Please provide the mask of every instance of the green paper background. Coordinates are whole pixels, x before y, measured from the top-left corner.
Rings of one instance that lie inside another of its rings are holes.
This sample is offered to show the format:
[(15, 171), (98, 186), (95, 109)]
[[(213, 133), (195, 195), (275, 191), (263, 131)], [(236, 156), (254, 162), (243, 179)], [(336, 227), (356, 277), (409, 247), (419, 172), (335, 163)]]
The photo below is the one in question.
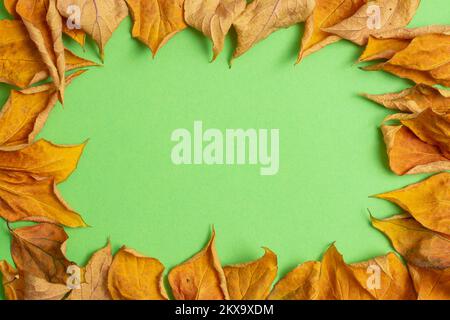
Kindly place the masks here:
[[(107, 45), (105, 66), (91, 69), (68, 88), (64, 108), (59, 105), (53, 111), (40, 137), (61, 144), (75, 144), (90, 139), (77, 170), (59, 189), (70, 205), (83, 215), (90, 228), (69, 230), (68, 257), (83, 265), (92, 252), (103, 246), (109, 236), (116, 251), (123, 244), (161, 260), (168, 269), (190, 257), (206, 243), (213, 224), (217, 231), (217, 247), (223, 264), (239, 263), (257, 258), (263, 253), (260, 246), (266, 246), (278, 253), (281, 276), (301, 262), (318, 258), (333, 240), (349, 263), (383, 254), (391, 250), (388, 241), (369, 225), (368, 209), (379, 218), (397, 213), (399, 209), (383, 201), (369, 198), (370, 195), (395, 189), (420, 180), (423, 176), (396, 177), (388, 168), (385, 148), (378, 125), (389, 111), (358, 96), (360, 92), (387, 93), (409, 87), (410, 83), (381, 72), (363, 72), (354, 63), (362, 49), (344, 40), (307, 58), (294, 68), (302, 27), (296, 26), (275, 33), (228, 66), (235, 40), (233, 35), (227, 39), (226, 48), (216, 62), (210, 64), (211, 44), (199, 33), (191, 29), (179, 33), (152, 59), (149, 50), (130, 36), (131, 20), (127, 17)], [(192, 128), (194, 120), (202, 120), (206, 128), (280, 128), (280, 170), (277, 176), (261, 177), (257, 166), (174, 166), (170, 159), (171, 148), (170, 133), (177, 128)], [(448, 0), (423, 1), (411, 26), (448, 23)], [(4, 222), (0, 227), (0, 257), (10, 260), (8, 231)], [(85, 52), (71, 42), (70, 47), (84, 57), (98, 61), (95, 46), (89, 41)], [(0, 103), (6, 102), (9, 86), (1, 85)]]

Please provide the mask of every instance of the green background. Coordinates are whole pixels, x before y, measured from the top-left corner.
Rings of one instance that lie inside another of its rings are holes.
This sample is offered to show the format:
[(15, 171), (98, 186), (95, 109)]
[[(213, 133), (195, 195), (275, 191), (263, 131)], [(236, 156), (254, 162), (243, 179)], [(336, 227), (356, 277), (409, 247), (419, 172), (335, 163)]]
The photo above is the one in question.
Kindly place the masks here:
[[(422, 176), (396, 177), (388, 168), (385, 148), (379, 126), (388, 111), (360, 97), (357, 93), (388, 93), (408, 87), (410, 83), (387, 74), (361, 71), (354, 63), (362, 49), (344, 40), (306, 58), (299, 66), (294, 66), (303, 27), (295, 26), (275, 33), (228, 66), (235, 41), (233, 33), (227, 40), (225, 50), (215, 63), (209, 63), (212, 48), (208, 40), (192, 28), (179, 33), (152, 59), (149, 50), (130, 36), (131, 20), (127, 17), (107, 45), (104, 66), (91, 69), (68, 88), (64, 108), (59, 105), (53, 111), (40, 137), (61, 144), (75, 144), (90, 139), (77, 170), (59, 189), (70, 205), (80, 213), (91, 228), (69, 230), (68, 257), (83, 265), (92, 252), (103, 246), (110, 237), (115, 250), (124, 244), (162, 261), (168, 269), (188, 258), (203, 247), (209, 236), (212, 224), (216, 227), (218, 251), (223, 264), (239, 263), (257, 258), (263, 253), (260, 246), (267, 246), (279, 255), (280, 276), (305, 260), (318, 259), (329, 244), (334, 241), (349, 263), (383, 254), (391, 250), (388, 241), (369, 224), (368, 209), (377, 217), (384, 217), (397, 213), (399, 209), (383, 201), (369, 198), (370, 195), (395, 189), (420, 180)], [(280, 170), (277, 176), (259, 176), (259, 166), (174, 166), (171, 161), (171, 132), (177, 128), (192, 128), (194, 120), (202, 120), (205, 128), (280, 128)], [(411, 26), (448, 23), (448, 0), (423, 1)], [(10, 259), (10, 238), (5, 224), (0, 224), (0, 257)], [(99, 61), (93, 43), (89, 41), (85, 52), (71, 42), (70, 47), (84, 57)], [(0, 103), (6, 102), (9, 86), (1, 85)]]

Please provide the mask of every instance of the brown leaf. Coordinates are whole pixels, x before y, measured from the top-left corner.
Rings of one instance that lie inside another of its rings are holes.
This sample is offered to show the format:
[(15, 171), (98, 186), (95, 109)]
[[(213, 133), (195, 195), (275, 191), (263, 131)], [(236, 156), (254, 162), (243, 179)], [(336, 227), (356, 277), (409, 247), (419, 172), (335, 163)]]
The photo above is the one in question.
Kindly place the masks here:
[(444, 269), (439, 269), (423, 268), (412, 265), (409, 265), (410, 273), (414, 282), (415, 289), (418, 293), (418, 300), (450, 300), (450, 268)]
[(25, 273), (23, 276), (24, 292), (23, 300), (40, 300), (38, 301), (47, 300), (63, 300), (70, 291), (70, 288), (65, 284), (55, 283), (51, 283), (44, 279), (39, 278), (34, 276), (30, 274)]
[(4, 6), (8, 13), (13, 16), (17, 18), (18, 16), (17, 12), (16, 11), (16, 7), (18, 0), (4, 0)]
[(273, 282), (275, 280), (277, 273), (277, 256), (270, 250), (264, 247), (265, 253), (263, 257), (255, 261), (243, 264), (233, 265), (224, 267), (223, 270), (226, 278), (229, 295), (231, 300), (265, 300), (269, 293)]
[(383, 125), (382, 129), (389, 159), (389, 164), (392, 171), (398, 175), (428, 173), (439, 172), (445, 170), (450, 170), (450, 162), (440, 151), (437, 147), (428, 144), (419, 139), (411, 130), (404, 126), (389, 126)]
[(215, 231), (213, 230), (210, 240), (206, 247), (190, 259), (174, 268), (170, 272), (168, 278), (175, 299), (180, 300), (220, 300), (229, 299), (225, 276), (216, 252), (215, 245)]
[(126, 0), (128, 4), (134, 22), (132, 32), (132, 36), (138, 39), (149, 47), (154, 57), (161, 47), (169, 41), (175, 34), (183, 30), (187, 27), (183, 17), (183, 6), (184, 0)]
[(166, 300), (167, 296), (162, 281), (164, 267), (159, 260), (143, 256), (135, 251), (126, 247), (122, 247), (120, 251), (115, 256), (108, 275), (108, 286), (110, 294), (114, 300)]
[(390, 201), (396, 204), (409, 213), (421, 224), (427, 228), (432, 230), (450, 235), (450, 173), (442, 173), (431, 177), (419, 183), (411, 185), (403, 189), (398, 190), (378, 195), (375, 197)]
[(108, 290), (108, 274), (112, 261), (111, 246), (109, 242), (108, 242), (107, 246), (93, 254), (84, 270), (84, 282), (80, 284), (80, 288), (76, 289), (73, 289), (68, 298), (68, 300), (112, 300)]
[(367, 0), (316, 0), (316, 5), (312, 15), (306, 20), (305, 29), (302, 41), (302, 48), (299, 54), (297, 62), (298, 63), (305, 57), (319, 50), (328, 45), (336, 42), (340, 40), (340, 37), (326, 32), (321, 29), (330, 27), (353, 15)]
[(383, 220), (372, 218), (372, 225), (377, 229), (387, 235), (395, 249), (411, 264), (426, 268), (446, 268), (450, 267), (450, 237), (427, 229), (420, 224), (409, 215), (398, 215), (391, 218)]
[(67, 268), (74, 264), (67, 260), (62, 249), (68, 237), (63, 228), (57, 226), (53, 224), (44, 223), (36, 225), (11, 230), (12, 237), (11, 250), (12, 257), (20, 273), (25, 273), (45, 280), (52, 283), (66, 284), (67, 274), (66, 275)]
[[(363, 6), (351, 17), (340, 22), (333, 26), (323, 29), (323, 31), (334, 34), (351, 41), (359, 45), (364, 45), (367, 43), (369, 36), (389, 30), (400, 28), (406, 26), (413, 18), (420, 3), (420, 0), (376, 0), (369, 2)], [(373, 18), (379, 18), (379, 25), (374, 21), (373, 26), (369, 25)], [(379, 9), (379, 17), (374, 16), (375, 11)], [(376, 10), (371, 10), (373, 8)]]
[(365, 62), (383, 59), (387, 60), (393, 57), (397, 53), (406, 48), (410, 43), (410, 41), (405, 39), (387, 38), (389, 39), (381, 39), (371, 36), (370, 36), (366, 47), (364, 51), (360, 57), (359, 56), (358, 62)]
[(2, 275), (2, 282), (5, 296), (7, 300), (24, 300), (24, 293), (23, 282), (20, 278), (18, 272), (6, 261), (0, 261), (0, 272)]
[(402, 39), (410, 40), (416, 37), (429, 34), (439, 34), (450, 35), (450, 26), (446, 25), (432, 25), (428, 26), (414, 28), (401, 28), (389, 30), (384, 31), (376, 34), (376, 37), (380, 39), (387, 39), (391, 38)]
[(412, 280), (407, 269), (399, 258), (394, 253), (390, 253), (387, 255), (379, 257), (363, 262), (350, 265), (350, 267), (360, 284), (377, 300), (417, 300), (417, 295), (413, 286)]
[(105, 45), (124, 18), (128, 16), (128, 9), (124, 0), (58, 0), (57, 7), (61, 15), (68, 19), (71, 14), (67, 11), (68, 6), (78, 6), (81, 11), (80, 25), (82, 30), (92, 37), (99, 47), (100, 55), (103, 60)]
[(213, 44), (213, 60), (215, 60), (222, 50), (224, 45), (225, 36), (226, 36), (233, 23), (236, 19), (245, 9), (247, 4), (245, 0), (215, 0), (211, 1), (195, 0), (186, 0), (184, 6), (186, 23), (190, 26), (202, 32), (206, 36), (212, 40)]
[(285, 28), (304, 21), (309, 17), (313, 10), (315, 5), (315, 0), (254, 0), (249, 4), (241, 15), (235, 20), (233, 24), (236, 30), (238, 38), (237, 41), (237, 46), (233, 55), (233, 59), (237, 58), (247, 51), (260, 41), (266, 38), (271, 34), (281, 28)]

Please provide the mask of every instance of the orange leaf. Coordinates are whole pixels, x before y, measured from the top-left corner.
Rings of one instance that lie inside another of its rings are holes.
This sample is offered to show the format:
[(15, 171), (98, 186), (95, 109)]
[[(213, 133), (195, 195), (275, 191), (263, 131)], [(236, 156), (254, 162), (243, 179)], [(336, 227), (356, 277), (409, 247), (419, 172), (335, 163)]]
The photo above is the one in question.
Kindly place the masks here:
[(418, 293), (418, 300), (450, 300), (450, 268), (444, 269), (439, 269), (423, 268), (412, 265), (409, 265), (409, 269), (413, 280), (415, 288)]

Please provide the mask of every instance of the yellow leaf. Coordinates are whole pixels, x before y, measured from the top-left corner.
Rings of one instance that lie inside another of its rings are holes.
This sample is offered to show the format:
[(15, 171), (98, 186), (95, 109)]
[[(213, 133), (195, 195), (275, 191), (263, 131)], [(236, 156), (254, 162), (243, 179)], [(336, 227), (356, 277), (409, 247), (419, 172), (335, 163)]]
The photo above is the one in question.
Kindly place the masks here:
[(210, 240), (206, 247), (190, 259), (182, 264), (172, 269), (168, 276), (173, 295), (178, 300), (220, 300), (229, 299), (229, 295), (227, 290), (226, 279), (215, 249), (215, 232), (213, 231)]
[(387, 235), (395, 249), (410, 263), (420, 267), (431, 268), (446, 268), (450, 267), (450, 237), (443, 234), (426, 229), (409, 215), (398, 215), (391, 218), (383, 220), (372, 218), (372, 225), (377, 229)]
[(228, 266), (223, 268), (227, 283), (229, 295), (231, 300), (264, 300), (269, 293), (273, 282), (275, 280), (277, 273), (277, 257), (273, 252), (264, 247), (265, 253), (263, 257), (255, 261), (243, 264)]
[(412, 265), (409, 265), (410, 273), (414, 282), (415, 288), (418, 294), (418, 300), (450, 300), (450, 268), (444, 269), (439, 269), (423, 268)]
[(213, 60), (215, 60), (223, 48), (225, 37), (236, 18), (243, 12), (246, 7), (246, 0), (215, 0), (211, 1), (195, 0), (186, 0), (184, 5), (185, 9), (185, 18), (188, 25), (202, 32), (206, 36), (212, 40), (213, 44)]
[(110, 294), (114, 300), (166, 300), (167, 296), (162, 281), (164, 267), (159, 260), (143, 256), (131, 249), (123, 247), (115, 256), (108, 275), (108, 286)]
[(381, 39), (371, 36), (370, 36), (366, 47), (364, 51), (360, 57), (359, 56), (358, 62), (364, 62), (382, 59), (386, 59), (387, 60), (391, 58), (398, 52), (404, 49), (409, 45), (410, 41), (405, 39), (387, 38), (389, 39)]
[(183, 17), (183, 6), (184, 0), (126, 0), (129, 6), (132, 17), (134, 22), (132, 32), (132, 36), (138, 39), (149, 47), (154, 57), (161, 47), (165, 44), (177, 33), (183, 30), (187, 27)]
[(255, 0), (248, 4), (245, 10), (233, 23), (235, 29), (237, 33), (237, 46), (233, 55), (233, 59), (237, 58), (254, 46), (255, 44), (264, 39), (277, 30), (281, 28), (286, 28), (304, 21), (309, 17), (313, 10), (315, 5), (315, 0)]

